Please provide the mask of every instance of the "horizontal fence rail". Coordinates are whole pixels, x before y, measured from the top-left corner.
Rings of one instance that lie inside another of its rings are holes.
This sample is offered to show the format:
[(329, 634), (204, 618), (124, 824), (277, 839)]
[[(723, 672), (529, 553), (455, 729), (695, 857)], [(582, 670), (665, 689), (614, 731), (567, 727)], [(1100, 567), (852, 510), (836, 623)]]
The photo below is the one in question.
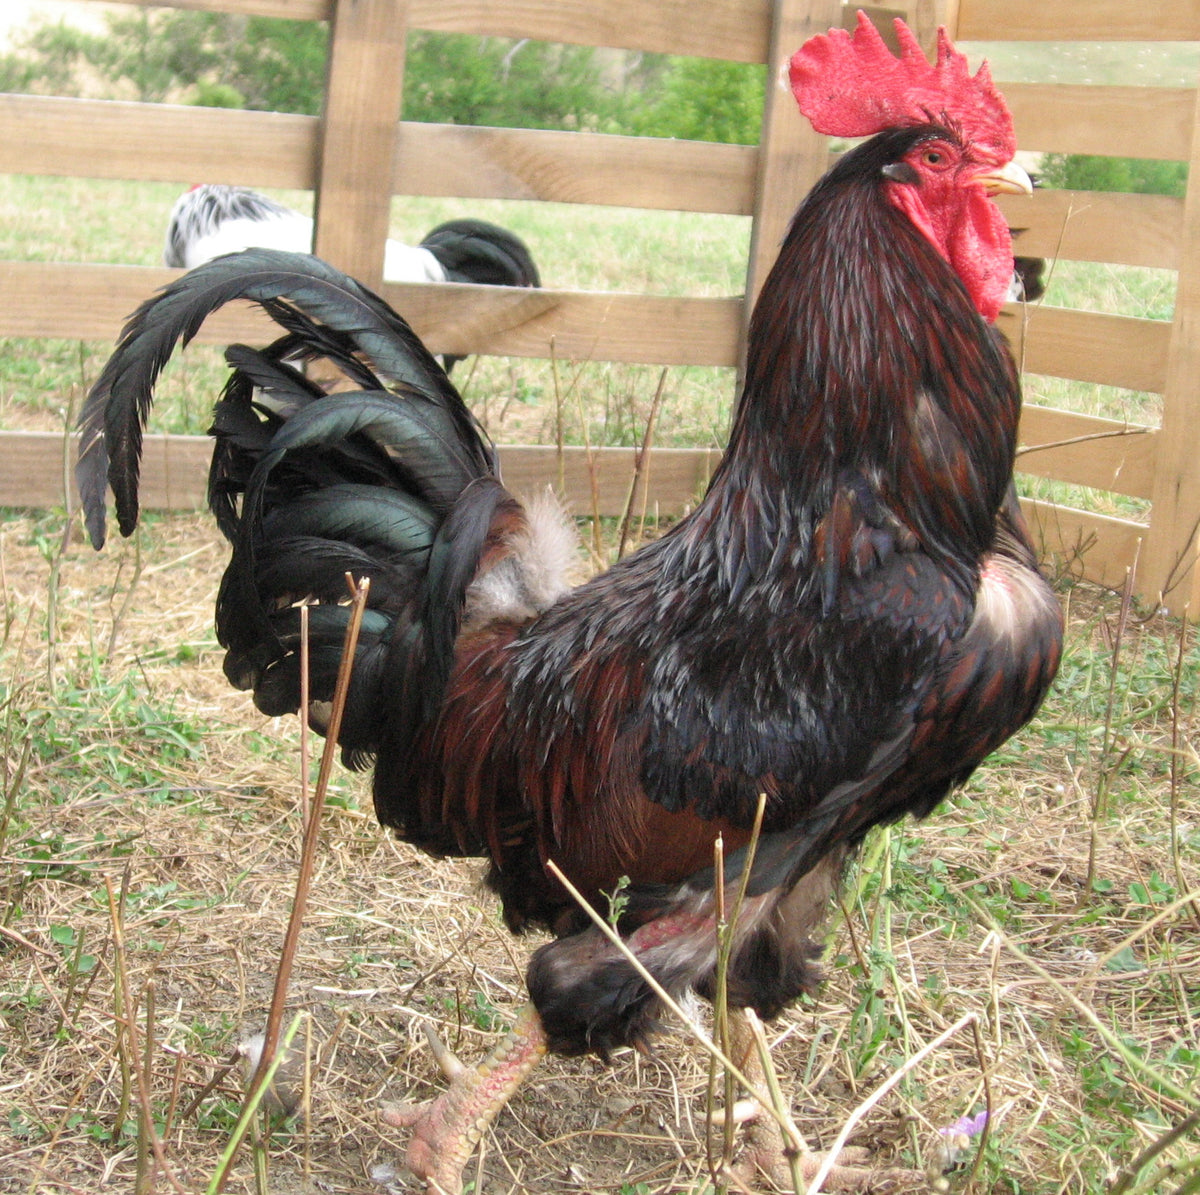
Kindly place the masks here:
[[(379, 288), (435, 351), (667, 365), (737, 366), (747, 311), (746, 296), (715, 298), (492, 287), (380, 284), (383, 230), (392, 195), (518, 200), (738, 215), (754, 221), (746, 294), (753, 297), (800, 195), (829, 164), (829, 145), (797, 119), (789, 95), (768, 91), (762, 145), (750, 147), (585, 133), (425, 124), (401, 119), (399, 88), (405, 29), (469, 33), (766, 63), (770, 80), (802, 38), (854, 13), (834, 0), (667, 0), (648, 6), (640, 0), (422, 0), (339, 9), (336, 0), (174, 0), (175, 8), (330, 22), (331, 54), (327, 117), (0, 94), (0, 171), (174, 182), (208, 181), (313, 191), (319, 251)], [(1048, 553), (1081, 575), (1117, 585), (1137, 555), (1145, 597), (1171, 583), (1168, 604), (1200, 611), (1200, 589), (1188, 569), (1200, 520), (1200, 454), (1187, 451), (1187, 429), (1200, 423), (1195, 377), (1200, 376), (1200, 182), (1185, 197), (1052, 191), (1001, 203), (1021, 254), (1178, 272), (1175, 319), (1153, 320), (1036, 305), (1006, 309), (998, 322), (1027, 372), (1162, 396), (1162, 426), (1132, 425), (1030, 405), (1023, 414), (1019, 469), (1029, 475), (1151, 502), (1148, 523), (1029, 502), (1026, 507)], [(1196, 92), (1194, 88), (1005, 83), (1022, 150), (1197, 161)], [(1135, 7), (1120, 0), (960, 0), (952, 5), (917, 0), (868, 8), (889, 37), (889, 15), (904, 13), (928, 45), (939, 17), (961, 41), (1200, 40), (1200, 12), (1192, 2)], [(130, 311), (177, 272), (136, 266), (0, 261), (0, 335), (112, 341)], [(628, 450), (505, 449), (505, 474), (514, 486), (565, 481), (577, 510), (619, 514), (628, 502)], [(64, 500), (61, 443), (0, 434), (3, 501), (23, 506)], [(202, 498), (205, 441), (186, 438), (176, 445), (156, 440), (145, 504), (187, 505)], [(654, 451), (645, 501), (663, 513), (692, 503), (716, 461), (713, 452)], [(220, 311), (197, 339), (217, 344), (269, 336), (267, 321), (246, 309)]]

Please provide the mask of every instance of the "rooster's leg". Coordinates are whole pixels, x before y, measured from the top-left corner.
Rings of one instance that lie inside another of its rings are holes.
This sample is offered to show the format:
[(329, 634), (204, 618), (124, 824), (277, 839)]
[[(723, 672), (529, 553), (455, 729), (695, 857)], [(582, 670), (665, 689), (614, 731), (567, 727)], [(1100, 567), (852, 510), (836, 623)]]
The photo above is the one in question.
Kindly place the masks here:
[[(743, 1106), (739, 1118), (744, 1124), (743, 1137), (744, 1147), (738, 1170), (748, 1181), (763, 1175), (782, 1189), (786, 1189), (790, 1176), (789, 1154), (782, 1130), (776, 1119), (753, 1096), (748, 1104)], [(752, 1027), (746, 1015), (733, 1015), (729, 1023), (729, 1048), (731, 1060), (750, 1081), (757, 1092), (766, 1090), (765, 1076)], [(806, 1144), (802, 1144), (801, 1154), (805, 1159), (812, 1156)]]
[[(790, 1152), (778, 1121), (753, 1098), (748, 1109), (740, 1118), (745, 1125), (743, 1133), (744, 1149), (738, 1167), (739, 1177), (749, 1184), (763, 1176), (779, 1190), (792, 1190), (791, 1165), (796, 1153)], [(876, 1168), (864, 1164), (870, 1152), (857, 1146), (841, 1150), (821, 1190), (836, 1191), (869, 1191), (898, 1184), (907, 1189), (910, 1184), (922, 1184), (924, 1180), (923, 1172), (898, 1168)], [(730, 1058), (759, 1091), (768, 1090), (753, 1031), (747, 1016), (737, 1016), (730, 1019)], [(800, 1173), (806, 1184), (811, 1182), (825, 1162), (826, 1155), (811, 1152), (803, 1142), (798, 1157)]]
[(547, 1050), (546, 1040), (539, 1016), (531, 1004), (520, 1012), (510, 1032), (484, 1060), (471, 1068), (460, 1063), (439, 1043), (435, 1043), (435, 1055), (451, 1083), (445, 1092), (434, 1100), (419, 1105), (400, 1104), (384, 1105), (380, 1118), (389, 1125), (414, 1129), (407, 1153), (407, 1166), (426, 1184), (429, 1195), (458, 1195), (462, 1186), (462, 1171), (485, 1130)]

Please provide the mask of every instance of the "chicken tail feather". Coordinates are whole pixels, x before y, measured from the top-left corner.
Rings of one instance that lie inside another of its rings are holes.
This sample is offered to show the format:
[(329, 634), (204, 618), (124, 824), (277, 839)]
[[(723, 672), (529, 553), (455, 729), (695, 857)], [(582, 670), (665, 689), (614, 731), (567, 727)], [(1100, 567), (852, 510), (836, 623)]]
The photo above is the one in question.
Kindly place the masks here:
[(138, 519), (138, 487), (143, 431), (151, 404), (154, 384), (177, 344), (188, 345), (210, 314), (233, 300), (246, 299), (262, 305), (280, 323), (295, 311), (304, 320), (321, 324), (371, 365), (373, 372), (387, 382), (409, 389), (438, 407), (462, 434), (466, 450), (483, 472), (492, 470), (492, 458), (483, 436), (445, 374), (406, 322), (368, 289), (311, 255), (256, 249), (215, 259), (177, 280), (140, 307), (129, 322), (114, 353), (90, 393), (80, 418), (82, 441), (76, 475), (91, 540), (99, 548), (105, 540), (105, 490), (112, 484), (121, 534), (130, 535)]
[[(403, 319), (369, 290), (311, 255), (256, 249), (215, 259), (177, 280), (136, 312), (86, 402), (77, 475), (93, 544), (105, 541), (105, 490), (112, 485), (120, 530), (128, 536), (136, 525), (142, 435), (158, 375), (176, 347), (193, 339), (206, 317), (235, 298), (256, 302), (284, 331), (265, 350), (234, 345), (225, 354), (234, 370), (215, 409), (208, 501), (233, 551), (217, 600), (217, 634), (226, 651), (225, 673), (237, 687), (253, 690), (258, 707), (271, 715), (300, 709), (301, 606), (308, 606), (309, 719), (323, 730), (347, 617), (345, 575), (371, 578), (370, 605), (362, 626), (354, 677), (340, 740), (349, 762), (361, 767), (386, 741), (403, 749), (439, 707), (468, 593), (481, 564), (505, 555), (509, 538), (525, 523), (522, 509), (497, 480), (494, 448), (444, 373)], [(328, 393), (296, 365), (316, 357), (332, 363), (354, 389)]]

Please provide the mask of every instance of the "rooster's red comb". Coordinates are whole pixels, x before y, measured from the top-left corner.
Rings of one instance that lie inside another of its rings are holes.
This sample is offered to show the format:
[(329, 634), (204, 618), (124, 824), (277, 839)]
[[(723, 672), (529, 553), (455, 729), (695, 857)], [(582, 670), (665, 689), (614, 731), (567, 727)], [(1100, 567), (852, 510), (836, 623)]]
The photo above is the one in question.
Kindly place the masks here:
[(800, 108), (820, 134), (850, 137), (869, 136), (888, 128), (911, 126), (932, 120), (949, 125), (979, 147), (988, 147), (1006, 162), (1016, 150), (1011, 113), (994, 85), (986, 62), (973, 77), (964, 56), (954, 49), (944, 29), (939, 29), (936, 62), (930, 65), (911, 31), (899, 18), (895, 22), (901, 55), (893, 55), (868, 17), (861, 10), (853, 36), (838, 28), (812, 38), (791, 58), (790, 83)]

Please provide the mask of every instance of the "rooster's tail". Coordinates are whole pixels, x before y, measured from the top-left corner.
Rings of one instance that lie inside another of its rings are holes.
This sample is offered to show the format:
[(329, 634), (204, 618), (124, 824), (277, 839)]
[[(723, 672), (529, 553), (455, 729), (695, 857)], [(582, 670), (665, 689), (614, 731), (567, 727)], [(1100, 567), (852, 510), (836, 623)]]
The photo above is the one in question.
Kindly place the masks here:
[[(210, 313), (235, 298), (256, 302), (286, 333), (264, 351), (233, 345), (226, 354), (233, 371), (216, 409), (208, 501), (233, 550), (217, 601), (217, 629), (230, 681), (254, 692), (256, 704), (270, 715), (298, 710), (300, 695), (300, 605), (309, 605), (310, 718), (322, 727), (348, 618), (345, 575), (370, 578), (371, 586), (340, 743), (358, 765), (377, 749), (385, 720), (392, 750), (413, 736), (440, 704), (467, 593), (483, 561), (503, 555), (505, 542), (524, 523), (524, 512), (498, 481), (493, 447), (446, 376), (407, 324), (373, 293), (313, 256), (253, 249), (212, 261), (177, 280), (136, 312), (83, 408), (77, 479), (92, 543), (104, 543), (106, 488), (113, 487), (120, 530), (128, 536), (137, 524), (141, 440), (155, 380), (178, 342), (187, 343)], [(335, 364), (353, 389), (329, 394), (288, 362), (320, 357)]]

